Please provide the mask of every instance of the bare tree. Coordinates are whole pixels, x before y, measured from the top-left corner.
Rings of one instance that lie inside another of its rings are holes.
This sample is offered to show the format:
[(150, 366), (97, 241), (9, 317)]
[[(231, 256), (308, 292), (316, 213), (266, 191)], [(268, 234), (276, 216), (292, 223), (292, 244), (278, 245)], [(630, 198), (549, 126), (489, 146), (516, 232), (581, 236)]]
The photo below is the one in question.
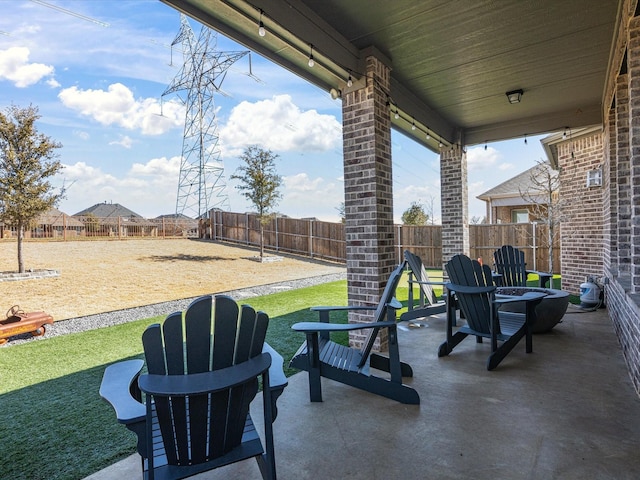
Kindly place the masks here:
[(529, 211), (534, 220), (547, 226), (547, 233), (544, 247), (548, 248), (548, 271), (553, 273), (553, 263), (554, 243), (560, 235), (560, 224), (567, 219), (563, 212), (564, 202), (560, 198), (559, 192), (561, 185), (559, 172), (555, 170), (545, 161), (539, 160), (530, 172), (530, 186), (520, 194), (524, 201), (529, 204)]
[(436, 197), (430, 194), (424, 204), (424, 210), (428, 217), (428, 220), (431, 225), (435, 225), (435, 209)]
[(56, 205), (64, 195), (64, 188), (57, 192), (48, 180), (61, 170), (62, 166), (54, 151), (63, 146), (37, 131), (34, 123), (40, 118), (37, 107), (30, 106), (25, 108), (11, 106), (6, 109), (6, 113), (0, 113), (0, 221), (18, 230), (18, 271), (22, 274), (25, 270), (23, 254), (23, 242), (25, 230), (30, 227), (37, 217)]
[(240, 158), (242, 164), (230, 178), (242, 182), (235, 187), (255, 206), (260, 224), (260, 259), (264, 259), (264, 226), (270, 222), (272, 217), (271, 210), (276, 206), (281, 196), (278, 190), (282, 183), (282, 177), (276, 173), (275, 160), (280, 157), (269, 150), (264, 150), (256, 146), (251, 146), (246, 148)]

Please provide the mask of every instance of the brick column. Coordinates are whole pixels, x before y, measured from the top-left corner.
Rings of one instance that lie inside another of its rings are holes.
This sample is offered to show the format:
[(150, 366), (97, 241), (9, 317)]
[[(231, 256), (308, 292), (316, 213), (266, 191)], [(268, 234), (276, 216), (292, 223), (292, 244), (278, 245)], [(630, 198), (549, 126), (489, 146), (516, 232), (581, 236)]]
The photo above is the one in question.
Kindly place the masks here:
[(456, 146), (452, 149), (444, 149), (440, 155), (441, 193), (442, 235), (442, 255), (443, 267), (456, 254), (469, 254), (468, 197), (467, 159), (465, 150)]
[[(629, 85), (629, 145), (630, 185), (637, 186), (640, 182), (640, 17), (636, 16), (629, 23), (628, 65)], [(630, 203), (631, 223), (631, 244), (630, 253), (631, 293), (640, 293), (640, 189), (631, 187)]]
[[(343, 94), (343, 116), (344, 183), (345, 187), (345, 225), (348, 295), (349, 305), (377, 305), (390, 274), (396, 263), (394, 252), (392, 172), (391, 151), (391, 125), (387, 94), (390, 83), (390, 68), (375, 56), (366, 56), (366, 82), (363, 88)], [(369, 322), (373, 320), (371, 312), (363, 313), (350, 312), (349, 322)], [(350, 345), (361, 346), (368, 332), (359, 331), (350, 335)], [(384, 331), (375, 348), (387, 349), (387, 332)]]
[(617, 77), (616, 92), (616, 184), (616, 195), (618, 199), (616, 225), (618, 275), (628, 275), (630, 271), (631, 221), (630, 195), (631, 191), (629, 161), (629, 128), (630, 124), (629, 113), (629, 93), (628, 74), (622, 74)]
[(616, 161), (617, 153), (617, 137), (616, 110), (613, 106), (609, 111), (604, 130), (604, 136), (605, 144), (603, 150), (604, 159), (603, 172), (604, 189), (603, 200), (603, 232), (604, 264), (605, 274), (610, 278), (618, 272), (617, 222), (618, 206), (617, 187), (617, 165)]

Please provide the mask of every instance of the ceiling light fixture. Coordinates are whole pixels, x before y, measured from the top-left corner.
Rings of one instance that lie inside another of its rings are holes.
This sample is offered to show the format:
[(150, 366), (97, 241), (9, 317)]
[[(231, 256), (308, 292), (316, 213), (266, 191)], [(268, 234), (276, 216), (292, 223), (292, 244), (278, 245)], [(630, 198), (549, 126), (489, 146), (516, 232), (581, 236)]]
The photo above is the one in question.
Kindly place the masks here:
[(399, 119), (399, 115), (400, 117), (398, 109), (396, 107), (395, 116), (394, 114), (395, 119)]
[(411, 127), (414, 132), (416, 129), (415, 120), (412, 120), (412, 127)]
[(260, 9), (260, 13), (259, 24), (258, 32), (259, 36), (264, 37), (266, 34), (266, 32), (263, 21), (262, 20), (263, 13), (264, 13), (262, 9)]
[(347, 86), (350, 87), (352, 87), (353, 84), (352, 77), (350, 74), (347, 81)]
[(315, 64), (313, 54), (313, 46), (314, 45), (310, 44), (310, 52), (308, 62), (308, 66), (310, 67), (314, 67)]
[(522, 89), (506, 92), (506, 95), (510, 104), (513, 104), (520, 103), (523, 93), (524, 93)]

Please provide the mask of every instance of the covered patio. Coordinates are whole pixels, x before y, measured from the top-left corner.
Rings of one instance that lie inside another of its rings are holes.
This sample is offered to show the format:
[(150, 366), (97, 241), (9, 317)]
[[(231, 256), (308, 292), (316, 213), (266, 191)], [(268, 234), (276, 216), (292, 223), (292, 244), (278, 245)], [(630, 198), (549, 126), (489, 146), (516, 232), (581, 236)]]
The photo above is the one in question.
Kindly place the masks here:
[[(410, 381), (421, 397), (421, 405), (407, 406), (323, 378), (324, 403), (309, 403), (307, 378), (304, 372), (293, 376), (278, 403), (279, 415), (274, 425), (277, 472), (280, 480), (325, 479), (473, 479), (477, 480), (596, 479), (634, 480), (640, 477), (640, 402), (625, 368), (623, 356), (605, 309), (581, 314), (570, 308), (563, 321), (548, 334), (534, 335), (534, 353), (526, 355), (522, 342), (495, 371), (489, 372), (484, 368), (489, 344), (478, 345), (471, 339), (464, 342), (449, 357), (437, 358), (436, 351), (444, 336), (444, 316), (430, 317), (422, 329), (401, 329), (399, 337), (401, 357), (413, 366), (415, 378)], [(134, 455), (90, 476), (85, 480), (113, 480), (141, 478), (139, 457)], [(193, 478), (222, 479), (242, 479), (261, 478), (256, 462), (250, 460)], [(253, 407), (254, 419), (261, 418), (258, 398)]]

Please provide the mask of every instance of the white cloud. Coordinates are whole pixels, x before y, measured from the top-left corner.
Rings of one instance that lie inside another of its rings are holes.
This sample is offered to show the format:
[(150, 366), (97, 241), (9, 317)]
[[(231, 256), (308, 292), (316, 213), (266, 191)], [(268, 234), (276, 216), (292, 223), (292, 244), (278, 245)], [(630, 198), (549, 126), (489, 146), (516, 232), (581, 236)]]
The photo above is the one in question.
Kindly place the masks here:
[(125, 135), (121, 136), (119, 140), (115, 141), (109, 142), (110, 145), (119, 145), (123, 147), (124, 148), (129, 149), (131, 148), (133, 144), (133, 140), (129, 136)]
[(148, 217), (154, 217), (163, 213), (171, 213), (175, 211), (178, 173), (180, 166), (180, 157), (169, 158), (152, 158), (146, 163), (134, 163), (129, 170), (123, 176), (118, 177), (83, 162), (65, 166), (59, 177), (59, 183), (67, 185), (66, 199), (61, 203), (60, 208), (67, 213), (73, 214), (97, 203), (105, 202), (112, 202), (121, 204), (139, 214)]
[[(52, 76), (54, 72), (54, 67), (40, 63), (29, 63), (30, 50), (25, 47), (12, 47), (5, 50), (0, 50), (0, 80), (6, 79), (14, 83), (15, 87), (24, 88), (37, 83), (44, 78)], [(56, 81), (50, 78), (49, 84)]]
[(306, 173), (297, 173), (299, 174), (284, 177), (283, 179), (284, 185), (287, 191), (305, 192), (314, 191), (321, 187), (324, 181), (321, 177), (311, 180)]
[(141, 99), (135, 99), (131, 90), (121, 83), (114, 83), (108, 87), (108, 90), (92, 89), (82, 90), (75, 86), (61, 90), (58, 96), (65, 106), (106, 126), (115, 125), (131, 130), (140, 130), (143, 135), (160, 135), (173, 128), (183, 126), (184, 110), (182, 105), (175, 101), (166, 102), (161, 106), (158, 100), (153, 98)]
[(328, 151), (334, 149), (341, 141), (341, 124), (333, 115), (321, 115), (315, 110), (301, 111), (299, 107), (295, 105), (289, 95), (280, 95), (268, 100), (264, 100), (253, 103), (244, 101), (234, 107), (226, 124), (220, 131), (223, 147), (226, 155), (236, 155), (245, 147), (251, 145), (258, 145), (263, 148), (278, 152), (295, 151)]
[(467, 154), (468, 170), (479, 170), (492, 168), (498, 163), (501, 158), (501, 153), (493, 147), (476, 147), (468, 149)]

